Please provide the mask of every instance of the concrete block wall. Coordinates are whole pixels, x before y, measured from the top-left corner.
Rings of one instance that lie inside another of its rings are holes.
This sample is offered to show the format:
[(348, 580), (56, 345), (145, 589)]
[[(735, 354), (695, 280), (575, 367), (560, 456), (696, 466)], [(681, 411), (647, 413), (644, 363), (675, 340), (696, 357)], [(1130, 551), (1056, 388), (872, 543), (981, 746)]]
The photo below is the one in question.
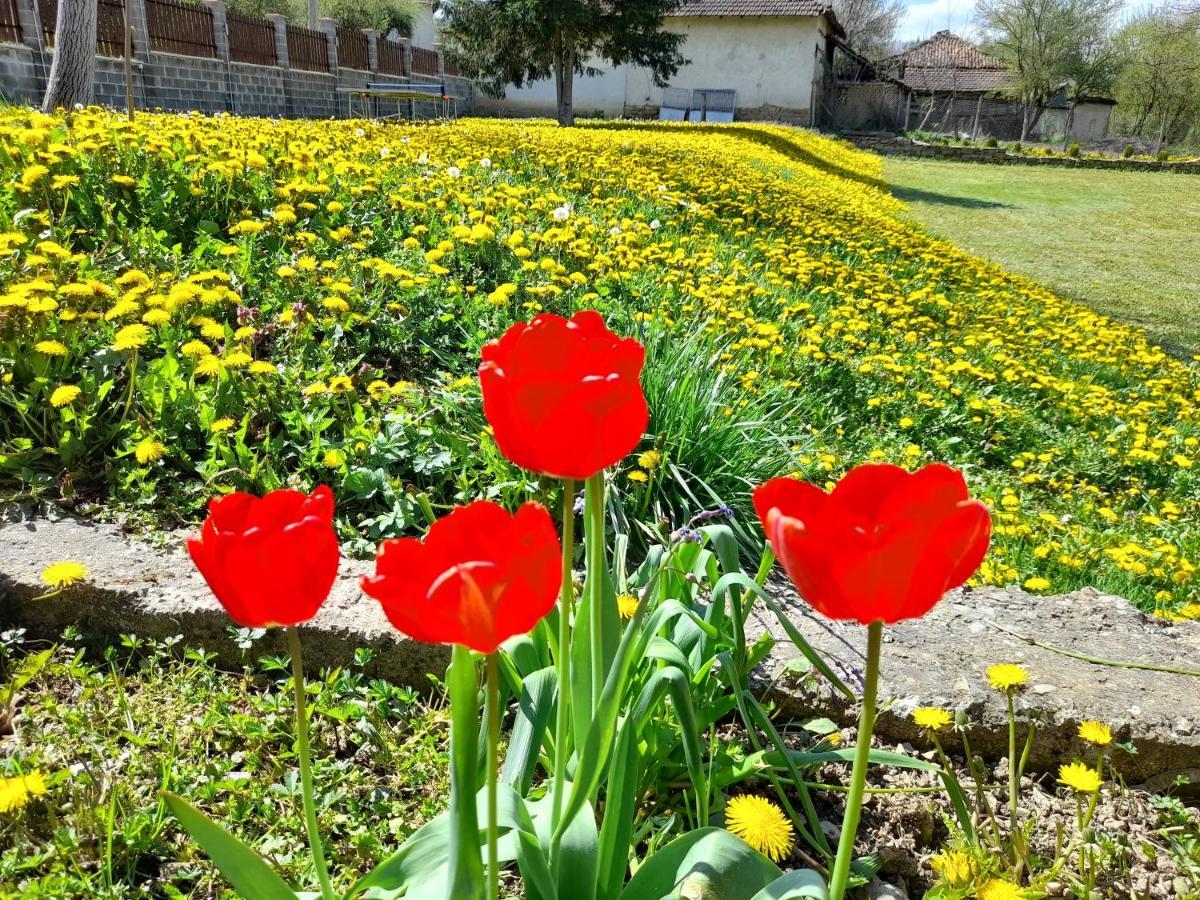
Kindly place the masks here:
[[(286, 22), (282, 16), (267, 15), (275, 23), (277, 65), (266, 66), (230, 60), (225, 9), (223, 0), (203, 0), (212, 12), (216, 58), (197, 57), (151, 50), (143, 0), (133, 0), (133, 93), (137, 108), (176, 111), (229, 112), (237, 115), (300, 118), (343, 118), (363, 115), (361, 103), (342, 91), (372, 82), (405, 83), (440, 83), (443, 78), (417, 75), (410, 78), (378, 74), (378, 42), (385, 38), (367, 30), (371, 71), (338, 67), (336, 21), (324, 18), (320, 23), (329, 45), (330, 73), (290, 69), (287, 49)], [(21, 44), (0, 43), (0, 99), (11, 103), (39, 105), (44, 94), (54, 52), (44, 47), (37, 4), (57, 0), (16, 0), (23, 31)], [(126, 84), (123, 60), (97, 55), (95, 103), (123, 110), (126, 104)], [(448, 92), (457, 98), (458, 114), (470, 114), (474, 109), (475, 89), (468, 79), (445, 77)], [(397, 104), (381, 100), (371, 105), (381, 113), (391, 113)], [(439, 52), (439, 71), (443, 71)]]

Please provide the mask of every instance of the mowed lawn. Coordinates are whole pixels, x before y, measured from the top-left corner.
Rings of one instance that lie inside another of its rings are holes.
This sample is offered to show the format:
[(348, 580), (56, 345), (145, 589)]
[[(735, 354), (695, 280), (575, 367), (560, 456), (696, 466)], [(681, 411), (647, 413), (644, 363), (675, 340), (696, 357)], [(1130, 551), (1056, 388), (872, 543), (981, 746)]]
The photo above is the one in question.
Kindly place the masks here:
[(909, 204), (911, 216), (936, 234), (1113, 317), (1144, 327), (1153, 339), (1178, 356), (1200, 355), (1200, 176), (1165, 173), (1115, 172), (975, 164), (887, 157), (883, 173), (895, 196)]

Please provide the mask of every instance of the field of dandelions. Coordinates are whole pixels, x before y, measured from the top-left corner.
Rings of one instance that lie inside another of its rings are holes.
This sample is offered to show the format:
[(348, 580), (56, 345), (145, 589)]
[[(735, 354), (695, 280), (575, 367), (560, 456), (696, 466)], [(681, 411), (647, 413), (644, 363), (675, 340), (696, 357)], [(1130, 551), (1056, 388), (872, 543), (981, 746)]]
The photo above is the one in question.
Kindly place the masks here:
[(210, 492), (329, 482), (338, 492), (344, 538), (380, 539), (424, 521), (413, 498), (425, 494), (436, 507), (480, 494), (513, 502), (540, 491), (498, 454), (481, 415), (472, 374), (482, 342), (532, 313), (592, 307), (648, 344), (649, 436), (621, 472), (623, 520), (633, 535), (721, 502), (745, 510), (746, 485), (782, 472), (832, 480), (856, 461), (889, 460), (911, 468), (935, 458), (963, 467), (996, 514), (996, 538), (979, 580), (1046, 595), (1094, 585), (1166, 615), (1197, 616), (1200, 369), (1149, 344), (1140, 333), (975, 259), (901, 221), (901, 207), (880, 184), (878, 158), (804, 131), (762, 125), (712, 129), (596, 122), (568, 132), (540, 122), (471, 121), (415, 126), (142, 114), (134, 122), (93, 109), (62, 118), (12, 108), (0, 115), (0, 473), (5, 496), (118, 508), (152, 526), (194, 521)]

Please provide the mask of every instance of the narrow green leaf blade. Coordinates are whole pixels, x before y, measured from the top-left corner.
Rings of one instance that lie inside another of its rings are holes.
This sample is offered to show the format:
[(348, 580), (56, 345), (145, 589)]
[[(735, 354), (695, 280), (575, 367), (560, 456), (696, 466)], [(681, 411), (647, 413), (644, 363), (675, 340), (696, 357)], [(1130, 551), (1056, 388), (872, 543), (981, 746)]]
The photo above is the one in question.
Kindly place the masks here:
[(248, 900), (296, 900), (296, 894), (264, 860), (237, 838), (231, 835), (181, 797), (165, 791), (162, 796), (174, 815), (240, 895)]

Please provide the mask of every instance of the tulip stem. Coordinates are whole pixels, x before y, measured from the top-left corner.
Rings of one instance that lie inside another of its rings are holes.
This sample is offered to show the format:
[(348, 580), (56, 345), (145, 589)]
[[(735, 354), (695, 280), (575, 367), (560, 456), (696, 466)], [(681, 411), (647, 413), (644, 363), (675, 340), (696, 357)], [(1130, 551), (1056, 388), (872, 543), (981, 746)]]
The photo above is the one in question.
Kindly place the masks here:
[(311, 765), (305, 685), (298, 627), (285, 628), (290, 652), (295, 696), (295, 743), (300, 766), (303, 804), (308, 839), (314, 867), (320, 887), (322, 897), (331, 900), (335, 897), (325, 859), (316, 813)]
[(603, 598), (606, 567), (605, 522), (605, 489), (604, 474), (602, 470), (587, 479), (585, 486), (585, 540), (587, 569), (586, 582), (590, 637), (590, 678), (592, 710), (597, 708), (606, 677), (606, 672)]
[(488, 874), (487, 897), (491, 900), (499, 900), (498, 834), (497, 804), (498, 800), (497, 775), (498, 768), (500, 723), (498, 651), (487, 655), (486, 668), (488, 723), (487, 746), (487, 796)]
[(875, 716), (882, 630), (883, 621), (877, 620), (868, 625), (868, 645), (863, 697), (858, 730), (858, 740), (841, 832), (828, 891), (829, 900), (842, 900), (847, 886), (863, 799)]
[(571, 621), (573, 594), (573, 566), (575, 521), (574, 508), (575, 483), (571, 478), (563, 481), (562, 585), (560, 589), (557, 670), (557, 716), (555, 734), (554, 778), (552, 804), (552, 824), (557, 828), (561, 816), (569, 754), (569, 725)]

